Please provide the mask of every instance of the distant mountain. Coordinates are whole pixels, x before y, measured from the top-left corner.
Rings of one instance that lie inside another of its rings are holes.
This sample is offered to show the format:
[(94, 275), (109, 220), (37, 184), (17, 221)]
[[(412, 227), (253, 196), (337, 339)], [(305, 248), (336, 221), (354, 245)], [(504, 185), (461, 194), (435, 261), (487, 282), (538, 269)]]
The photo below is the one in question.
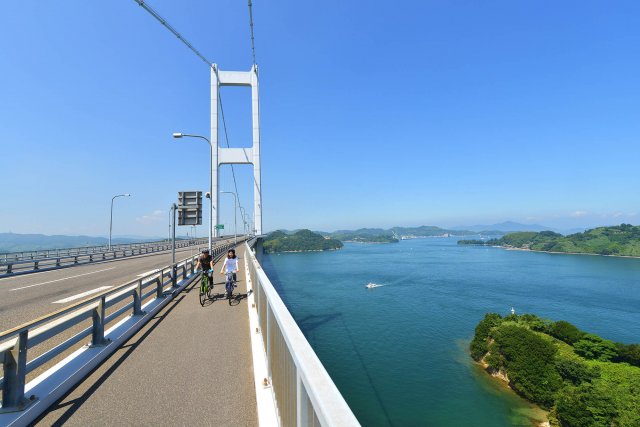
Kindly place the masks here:
[[(0, 252), (13, 252), (39, 250), (54, 249), (60, 249), (76, 247), (95, 246), (108, 244), (108, 238), (91, 236), (83, 236), (49, 235), (35, 234), (0, 233)], [(116, 244), (129, 243), (154, 240), (151, 238), (125, 238), (120, 237), (112, 239), (112, 243)]]
[(537, 224), (524, 224), (511, 221), (508, 221), (489, 225), (480, 225), (464, 226), (450, 227), (454, 230), (469, 230), (477, 233), (482, 232), (485, 234), (491, 234), (485, 231), (499, 231), (504, 233), (507, 232), (530, 231), (537, 232), (550, 230), (553, 231), (558, 231), (553, 228)]

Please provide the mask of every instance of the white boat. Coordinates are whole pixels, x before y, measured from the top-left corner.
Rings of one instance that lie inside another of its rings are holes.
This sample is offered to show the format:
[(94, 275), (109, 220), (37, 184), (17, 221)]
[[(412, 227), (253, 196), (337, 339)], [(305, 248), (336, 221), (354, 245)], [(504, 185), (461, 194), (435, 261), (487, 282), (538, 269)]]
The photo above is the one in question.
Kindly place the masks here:
[(365, 287), (370, 289), (373, 288), (384, 286), (384, 285), (372, 283), (371, 282), (366, 285), (365, 286)]

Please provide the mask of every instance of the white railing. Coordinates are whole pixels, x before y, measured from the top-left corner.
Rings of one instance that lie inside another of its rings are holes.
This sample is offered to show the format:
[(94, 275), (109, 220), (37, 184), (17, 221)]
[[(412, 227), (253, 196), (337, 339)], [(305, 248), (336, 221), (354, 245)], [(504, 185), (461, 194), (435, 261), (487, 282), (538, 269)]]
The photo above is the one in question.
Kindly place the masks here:
[[(21, 253), (20, 257), (15, 254), (3, 254), (0, 258), (0, 277), (54, 269), (89, 263), (112, 260), (120, 258), (166, 251), (173, 247), (170, 241), (139, 244), (131, 244), (114, 246), (110, 249), (98, 250), (102, 247), (82, 248), (75, 248), (60, 250), (41, 251), (26, 253)], [(207, 243), (207, 239), (197, 239), (193, 240), (176, 240), (176, 248), (203, 245)]]
[(315, 353), (260, 265), (252, 250), (256, 239), (247, 242), (247, 262), (252, 287), (255, 294), (255, 306), (259, 321), (259, 332), (262, 336), (262, 341), (269, 377), (267, 381), (271, 384), (281, 426), (324, 426), (347, 427), (360, 425), (353, 413)]

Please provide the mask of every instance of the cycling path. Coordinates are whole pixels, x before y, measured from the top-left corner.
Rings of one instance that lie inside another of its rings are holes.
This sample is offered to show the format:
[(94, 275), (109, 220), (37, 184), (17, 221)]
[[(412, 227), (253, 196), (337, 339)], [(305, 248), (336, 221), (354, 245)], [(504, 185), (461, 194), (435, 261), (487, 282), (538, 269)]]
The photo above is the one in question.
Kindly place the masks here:
[[(55, 405), (38, 421), (37, 425), (96, 426), (128, 425), (219, 426), (258, 426), (248, 318), (247, 299), (236, 299), (231, 306), (226, 299), (213, 300), (203, 307), (199, 303), (199, 280), (195, 280), (144, 327), (63, 399)], [(244, 269), (244, 245), (237, 247), (240, 256), (237, 293), (247, 294)], [(224, 278), (220, 275), (221, 261), (215, 265), (215, 293), (224, 293)]]

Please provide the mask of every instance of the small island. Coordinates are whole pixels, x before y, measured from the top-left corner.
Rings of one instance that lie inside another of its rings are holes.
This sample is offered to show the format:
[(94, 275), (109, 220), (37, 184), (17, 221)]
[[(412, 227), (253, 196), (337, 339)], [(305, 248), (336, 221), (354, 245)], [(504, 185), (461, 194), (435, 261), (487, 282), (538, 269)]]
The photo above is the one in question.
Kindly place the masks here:
[(264, 241), (263, 248), (266, 253), (289, 252), (298, 252), (319, 251), (336, 250), (343, 247), (343, 242), (332, 238), (324, 237), (307, 229), (303, 229), (292, 234), (288, 234), (282, 231), (276, 231), (269, 234)]
[(550, 321), (531, 314), (503, 316), (495, 313), (488, 313), (475, 329), (475, 335), (470, 345), (471, 357), (483, 366), (487, 372), (507, 383), (510, 388), (526, 399), (549, 411), (549, 425), (556, 427), (601, 427), (614, 426), (623, 427), (640, 426), (640, 344), (629, 344), (617, 343), (583, 331), (566, 321)]
[(392, 235), (383, 234), (375, 235), (362, 235), (354, 233), (344, 233), (338, 234), (336, 233), (331, 236), (345, 242), (356, 243), (397, 243), (400, 241)]
[(509, 249), (516, 249), (555, 253), (562, 253), (640, 257), (640, 226), (635, 226), (628, 224), (622, 224), (617, 226), (600, 227), (588, 230), (582, 233), (577, 233), (565, 236), (551, 231), (533, 232), (522, 232), (510, 233), (498, 239), (482, 240), (460, 240), (457, 244), (470, 245), (497, 246)]

